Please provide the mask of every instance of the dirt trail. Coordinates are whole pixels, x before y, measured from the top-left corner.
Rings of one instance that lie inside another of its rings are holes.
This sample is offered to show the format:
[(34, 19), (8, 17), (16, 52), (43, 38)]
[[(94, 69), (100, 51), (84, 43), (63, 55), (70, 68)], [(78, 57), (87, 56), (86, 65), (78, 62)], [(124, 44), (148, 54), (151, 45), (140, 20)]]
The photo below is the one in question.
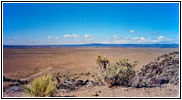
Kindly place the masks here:
[(35, 73), (32, 75), (25, 78), (21, 78), (20, 80), (29, 80), (27, 81), (34, 79), (34, 78), (39, 76), (45, 73), (46, 73), (56, 65), (52, 64), (50, 65), (43, 70), (37, 73)]

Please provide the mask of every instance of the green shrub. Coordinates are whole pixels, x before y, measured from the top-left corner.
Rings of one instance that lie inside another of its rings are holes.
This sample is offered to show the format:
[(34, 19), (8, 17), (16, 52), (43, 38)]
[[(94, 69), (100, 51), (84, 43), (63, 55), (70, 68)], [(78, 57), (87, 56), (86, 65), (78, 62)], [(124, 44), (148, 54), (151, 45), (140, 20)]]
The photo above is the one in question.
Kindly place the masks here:
[(133, 69), (137, 62), (136, 61), (132, 63), (130, 63), (129, 64), (128, 59), (121, 59), (115, 63), (114, 64), (110, 64), (109, 60), (106, 58), (100, 57), (102, 56), (97, 56), (96, 63), (97, 63), (100, 75), (105, 83), (109, 84), (109, 86), (120, 85), (124, 86), (128, 86), (130, 84), (128, 84), (131, 78), (132, 79), (135, 75), (135, 71)]
[(53, 77), (50, 75), (44, 75), (42, 76), (34, 79), (34, 80), (31, 84), (24, 87), (25, 93), (26, 96), (39, 97), (47, 97), (51, 96), (56, 87), (56, 83), (53, 81)]

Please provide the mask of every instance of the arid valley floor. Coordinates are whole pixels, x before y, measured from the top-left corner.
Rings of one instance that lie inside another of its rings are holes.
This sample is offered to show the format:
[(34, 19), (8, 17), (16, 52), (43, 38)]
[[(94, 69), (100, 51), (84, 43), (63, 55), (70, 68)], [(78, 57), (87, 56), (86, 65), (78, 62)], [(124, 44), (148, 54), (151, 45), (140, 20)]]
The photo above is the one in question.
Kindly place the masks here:
[[(13, 49), (3, 48), (3, 75), (9, 78), (24, 80), (31, 80), (40, 75), (47, 73), (53, 74), (57, 72), (64, 74), (70, 77), (77, 77), (80, 79), (84, 80), (88, 79), (92, 80), (92, 76), (97, 73), (96, 64), (96, 56), (99, 55), (103, 56), (114, 62), (121, 58), (129, 59), (129, 61), (139, 61), (135, 69), (137, 73), (142, 67), (163, 54), (171, 52), (178, 51), (178, 48), (40, 48), (18, 49)], [(178, 85), (165, 84), (161, 87), (149, 88), (133, 88), (117, 87), (109, 88), (105, 86), (86, 87), (82, 87), (78, 90), (67, 92), (61, 91), (57, 91), (58, 96), (79, 96), (85, 97), (89, 96), (90, 98), (92, 92), (99, 92), (98, 96), (103, 97), (142, 97), (140, 96), (149, 97), (175, 97), (179, 95), (179, 89)], [(4, 82), (3, 85), (4, 89), (9, 88), (7, 83)], [(4, 96), (8, 96), (8, 95), (4, 93)], [(88, 73), (90, 75), (84, 75)]]

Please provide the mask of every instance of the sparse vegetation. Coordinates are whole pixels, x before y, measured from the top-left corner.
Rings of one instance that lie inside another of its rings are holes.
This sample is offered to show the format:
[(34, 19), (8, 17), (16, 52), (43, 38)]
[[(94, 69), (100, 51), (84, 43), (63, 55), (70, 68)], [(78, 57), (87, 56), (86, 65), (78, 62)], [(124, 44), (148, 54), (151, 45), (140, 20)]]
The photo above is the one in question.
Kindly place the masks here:
[(25, 90), (25, 96), (38, 97), (47, 97), (51, 96), (56, 87), (56, 83), (54, 81), (52, 76), (50, 75), (44, 75), (42, 76), (34, 79), (34, 80), (30, 85), (26, 85), (24, 88)]
[(100, 56), (97, 56), (96, 63), (97, 63), (100, 76), (103, 82), (108, 84), (109, 86), (120, 85), (124, 86), (128, 86), (129, 80), (133, 78), (135, 75), (135, 71), (133, 69), (135, 65), (136, 67), (137, 61), (133, 62), (134, 63), (130, 63), (129, 64), (128, 59), (118, 59), (120, 60), (113, 64), (112, 65), (108, 59)]

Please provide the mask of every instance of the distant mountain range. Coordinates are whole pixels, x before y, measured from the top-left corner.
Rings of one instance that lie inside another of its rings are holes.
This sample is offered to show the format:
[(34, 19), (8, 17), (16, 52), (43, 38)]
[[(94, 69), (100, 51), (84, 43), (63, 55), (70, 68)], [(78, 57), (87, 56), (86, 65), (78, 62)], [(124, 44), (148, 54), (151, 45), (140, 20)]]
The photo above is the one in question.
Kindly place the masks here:
[(115, 47), (117, 48), (122, 47), (126, 47), (141, 48), (179, 48), (179, 44), (102, 44), (96, 43), (93, 43), (89, 44), (79, 44), (75, 45), (77, 44), (71, 45), (3, 45), (3, 48), (45, 48), (60, 47)]

